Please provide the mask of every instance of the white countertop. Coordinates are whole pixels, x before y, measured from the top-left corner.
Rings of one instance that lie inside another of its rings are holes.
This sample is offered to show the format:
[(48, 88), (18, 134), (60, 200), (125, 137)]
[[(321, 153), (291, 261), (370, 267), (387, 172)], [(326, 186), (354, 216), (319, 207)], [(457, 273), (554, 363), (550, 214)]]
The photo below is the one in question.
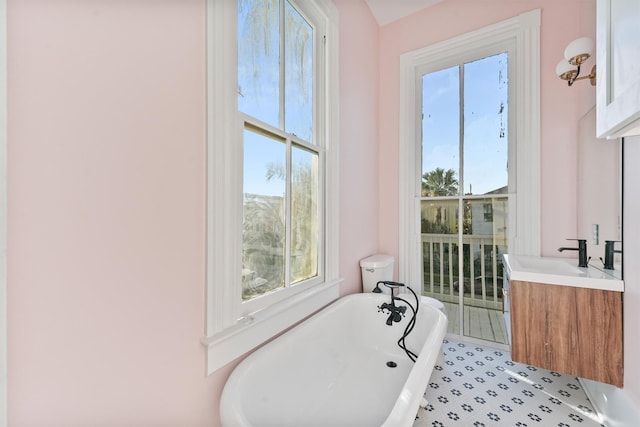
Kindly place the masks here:
[(504, 254), (504, 266), (507, 270), (511, 281), (515, 280), (568, 286), (624, 292), (624, 281), (608, 273), (591, 266), (584, 268), (577, 267), (578, 259), (524, 256)]

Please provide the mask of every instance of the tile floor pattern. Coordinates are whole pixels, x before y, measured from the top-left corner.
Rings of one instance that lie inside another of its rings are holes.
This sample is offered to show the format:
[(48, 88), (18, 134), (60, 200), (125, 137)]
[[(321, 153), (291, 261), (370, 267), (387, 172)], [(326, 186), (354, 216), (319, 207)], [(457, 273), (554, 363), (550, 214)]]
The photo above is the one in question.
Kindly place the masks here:
[(425, 395), (428, 405), (418, 411), (414, 427), (479, 427), (486, 426), (547, 427), (551, 426), (566, 427), (603, 427), (585, 394), (577, 378), (511, 361), (509, 352), (445, 339), (442, 348), (444, 352), (444, 366), (436, 365)]

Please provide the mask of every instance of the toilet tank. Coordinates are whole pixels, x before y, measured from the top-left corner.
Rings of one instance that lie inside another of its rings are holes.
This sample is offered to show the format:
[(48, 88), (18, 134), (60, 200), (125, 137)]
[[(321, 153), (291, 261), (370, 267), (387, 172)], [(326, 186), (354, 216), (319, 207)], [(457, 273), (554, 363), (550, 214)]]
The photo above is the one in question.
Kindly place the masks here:
[[(375, 254), (360, 261), (361, 271), (362, 271), (363, 291), (364, 293), (373, 291), (378, 281), (388, 281), (393, 280), (394, 257), (390, 255), (380, 254)], [(380, 288), (384, 293), (389, 294), (390, 289), (381, 285)]]

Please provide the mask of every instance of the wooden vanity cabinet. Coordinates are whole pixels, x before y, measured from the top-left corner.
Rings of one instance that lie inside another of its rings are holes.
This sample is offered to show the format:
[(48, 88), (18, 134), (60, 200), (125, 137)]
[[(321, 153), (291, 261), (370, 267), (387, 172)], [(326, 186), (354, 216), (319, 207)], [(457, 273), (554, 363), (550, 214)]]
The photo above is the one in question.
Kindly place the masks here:
[(623, 381), (622, 292), (620, 292), (511, 280), (510, 291), (512, 341), (511, 346), (512, 357), (514, 361), (551, 370), (622, 387)]

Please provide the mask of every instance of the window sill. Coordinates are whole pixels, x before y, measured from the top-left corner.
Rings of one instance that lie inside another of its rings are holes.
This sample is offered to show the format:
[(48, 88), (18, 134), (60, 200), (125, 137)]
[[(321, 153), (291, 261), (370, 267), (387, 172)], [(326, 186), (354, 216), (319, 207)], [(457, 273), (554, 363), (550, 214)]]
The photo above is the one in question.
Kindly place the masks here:
[(213, 335), (201, 338), (202, 344), (207, 347), (207, 370), (210, 374), (263, 343), (272, 337), (290, 327), (335, 300), (339, 297), (339, 284), (343, 279), (336, 279), (308, 290), (292, 297), (280, 303), (239, 319), (235, 325)]

